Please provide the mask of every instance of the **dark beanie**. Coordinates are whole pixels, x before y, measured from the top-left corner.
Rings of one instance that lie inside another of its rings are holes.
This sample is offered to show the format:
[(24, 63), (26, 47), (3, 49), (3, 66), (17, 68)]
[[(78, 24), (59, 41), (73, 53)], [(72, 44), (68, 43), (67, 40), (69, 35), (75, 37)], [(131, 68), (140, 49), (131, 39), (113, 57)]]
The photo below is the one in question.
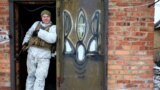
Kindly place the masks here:
[(43, 10), (41, 13), (41, 17), (42, 16), (45, 14), (48, 14), (46, 15), (51, 16), (51, 12), (47, 10)]

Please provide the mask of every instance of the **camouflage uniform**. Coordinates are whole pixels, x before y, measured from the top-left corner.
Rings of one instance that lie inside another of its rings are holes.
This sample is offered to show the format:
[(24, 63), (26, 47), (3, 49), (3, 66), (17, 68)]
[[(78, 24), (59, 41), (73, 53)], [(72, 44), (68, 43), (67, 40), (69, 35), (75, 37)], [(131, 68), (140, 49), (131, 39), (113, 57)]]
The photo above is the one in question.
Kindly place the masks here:
[[(48, 74), (48, 70), (50, 62), (51, 54), (51, 49), (47, 47), (43, 46), (43, 47), (35, 45), (30, 45), (28, 48), (27, 65), (27, 70), (28, 74), (26, 82), (26, 90), (44, 90), (45, 82), (45, 80)], [(40, 28), (38, 33), (37, 36), (39, 38), (45, 42), (49, 44), (52, 44), (56, 42), (57, 35), (56, 32), (56, 27), (57, 26), (53, 25), (51, 26), (50, 26), (48, 31), (44, 30), (45, 29)], [(45, 24), (39, 21), (36, 21), (27, 32), (24, 38), (23, 43), (23, 44), (27, 42), (31, 39), (33, 31), (35, 31), (36, 28), (39, 22), (40, 22), (41, 26), (46, 27), (52, 24), (53, 23)]]

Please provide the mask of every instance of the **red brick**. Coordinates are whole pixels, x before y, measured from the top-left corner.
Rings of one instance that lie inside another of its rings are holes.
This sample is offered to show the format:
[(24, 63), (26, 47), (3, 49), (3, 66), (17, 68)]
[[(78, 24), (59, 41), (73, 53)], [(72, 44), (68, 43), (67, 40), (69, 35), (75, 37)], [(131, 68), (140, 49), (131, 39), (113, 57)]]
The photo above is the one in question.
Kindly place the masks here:
[(114, 22), (109, 22), (109, 26), (115, 26)]
[(129, 83), (131, 84), (127, 84), (126, 87), (127, 88), (131, 88), (135, 87), (135, 88), (139, 86), (137, 84)]
[(0, 90), (11, 90), (11, 88), (9, 87), (0, 87)]
[(132, 83), (142, 84), (146, 82), (145, 81), (139, 80), (131, 80), (131, 84)]
[(119, 55), (129, 55), (131, 53), (128, 51), (118, 50), (114, 52), (116, 53), (114, 54)]
[(111, 75), (111, 77), (109, 77), (113, 80), (116, 80), (123, 79), (124, 76), (122, 75)]
[(111, 65), (107, 68), (110, 70), (115, 69), (115, 70), (120, 69), (124, 68), (123, 67), (119, 65)]
[(130, 80), (117, 80), (117, 83), (130, 83)]
[(116, 25), (119, 26), (130, 26), (130, 22), (117, 22)]

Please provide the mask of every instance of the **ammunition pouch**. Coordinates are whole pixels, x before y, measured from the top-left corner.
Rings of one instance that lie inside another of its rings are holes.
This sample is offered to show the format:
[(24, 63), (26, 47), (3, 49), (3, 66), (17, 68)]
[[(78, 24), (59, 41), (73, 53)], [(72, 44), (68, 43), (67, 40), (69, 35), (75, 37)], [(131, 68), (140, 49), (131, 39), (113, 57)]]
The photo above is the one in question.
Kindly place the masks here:
[(35, 46), (45, 48), (51, 49), (52, 45), (53, 44), (50, 44), (41, 39), (37, 37), (31, 37), (29, 41), (29, 46)]

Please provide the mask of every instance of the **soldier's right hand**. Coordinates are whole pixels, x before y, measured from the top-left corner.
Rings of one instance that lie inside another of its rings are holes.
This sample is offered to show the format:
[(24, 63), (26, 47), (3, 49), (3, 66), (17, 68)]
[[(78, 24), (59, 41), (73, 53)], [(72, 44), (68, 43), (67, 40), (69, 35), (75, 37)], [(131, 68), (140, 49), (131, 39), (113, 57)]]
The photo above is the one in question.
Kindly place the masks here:
[(32, 35), (32, 37), (36, 37), (38, 34), (39, 30), (35, 30)]

